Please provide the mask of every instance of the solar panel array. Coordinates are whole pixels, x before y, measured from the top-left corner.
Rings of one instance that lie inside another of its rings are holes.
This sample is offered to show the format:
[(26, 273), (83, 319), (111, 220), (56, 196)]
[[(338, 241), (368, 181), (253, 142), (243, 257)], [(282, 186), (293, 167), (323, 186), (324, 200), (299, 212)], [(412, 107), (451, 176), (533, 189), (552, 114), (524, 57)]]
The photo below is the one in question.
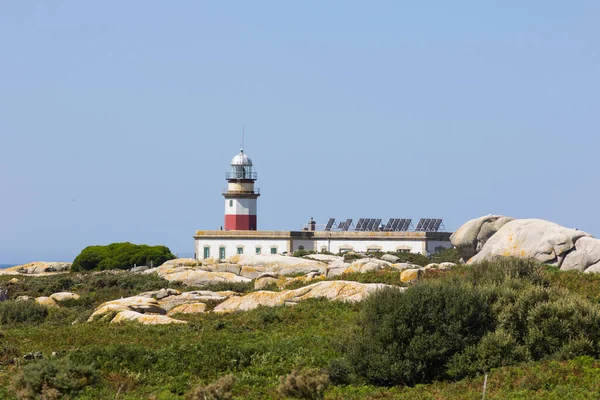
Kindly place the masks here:
[[(403, 232), (410, 231), (412, 224), (412, 219), (408, 219), (390, 218), (384, 226), (381, 226), (382, 219), (360, 218), (354, 228), (354, 231), (370, 231)], [(422, 218), (418, 221), (415, 231), (430, 232), (437, 232), (442, 225), (442, 219)], [(330, 218), (327, 223), (324, 231), (330, 231), (333, 229), (344, 231), (348, 231), (352, 225), (352, 218), (341, 222), (336, 227), (335, 218)]]
[(403, 219), (391, 218), (386, 225), (383, 230), (386, 231), (408, 231), (410, 227), (412, 220), (410, 219)]
[(415, 229), (416, 231), (431, 232), (437, 232), (442, 224), (442, 219), (421, 218), (418, 223), (416, 228)]

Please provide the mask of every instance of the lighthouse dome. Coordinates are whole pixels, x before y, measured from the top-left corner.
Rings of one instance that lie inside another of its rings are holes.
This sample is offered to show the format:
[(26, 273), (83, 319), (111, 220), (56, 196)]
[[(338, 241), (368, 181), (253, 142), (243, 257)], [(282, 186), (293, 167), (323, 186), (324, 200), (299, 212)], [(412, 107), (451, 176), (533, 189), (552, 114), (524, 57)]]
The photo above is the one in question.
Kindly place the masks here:
[(241, 149), (239, 154), (236, 155), (232, 158), (230, 166), (253, 166), (252, 161), (249, 156), (245, 154), (243, 149)]

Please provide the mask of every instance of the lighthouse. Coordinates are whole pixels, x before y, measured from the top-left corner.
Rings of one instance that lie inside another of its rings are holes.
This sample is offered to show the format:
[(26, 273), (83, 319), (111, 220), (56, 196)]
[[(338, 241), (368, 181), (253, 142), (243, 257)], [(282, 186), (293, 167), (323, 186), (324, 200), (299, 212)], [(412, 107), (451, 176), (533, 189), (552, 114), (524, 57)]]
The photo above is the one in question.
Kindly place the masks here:
[(257, 230), (257, 199), (260, 195), (260, 191), (253, 186), (257, 178), (257, 173), (252, 171), (253, 162), (245, 153), (242, 147), (240, 153), (234, 156), (231, 162), (231, 169), (226, 173), (227, 187), (223, 194), (225, 201), (225, 230)]

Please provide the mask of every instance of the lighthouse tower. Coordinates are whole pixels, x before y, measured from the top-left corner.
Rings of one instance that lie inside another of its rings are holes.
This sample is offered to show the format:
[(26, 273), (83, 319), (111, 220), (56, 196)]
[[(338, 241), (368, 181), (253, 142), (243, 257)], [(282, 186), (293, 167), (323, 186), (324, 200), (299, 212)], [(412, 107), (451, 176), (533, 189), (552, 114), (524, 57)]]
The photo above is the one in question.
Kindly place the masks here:
[(257, 173), (252, 171), (252, 161), (244, 152), (243, 148), (239, 152), (231, 161), (231, 167), (230, 171), (226, 173), (226, 179), (228, 183), (227, 189), (222, 193), (225, 199), (225, 230), (257, 230), (257, 199), (260, 195), (259, 189), (255, 189), (254, 184), (257, 178)]

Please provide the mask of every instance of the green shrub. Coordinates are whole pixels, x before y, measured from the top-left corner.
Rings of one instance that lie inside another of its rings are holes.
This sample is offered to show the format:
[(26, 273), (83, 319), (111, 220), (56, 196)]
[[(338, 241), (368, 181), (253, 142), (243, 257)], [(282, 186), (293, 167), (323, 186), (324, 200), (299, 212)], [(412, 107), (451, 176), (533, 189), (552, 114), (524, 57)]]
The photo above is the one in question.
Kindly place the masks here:
[(526, 346), (519, 345), (514, 337), (505, 331), (501, 330), (497, 330), (487, 334), (475, 345), (467, 347), (464, 352), (455, 355), (450, 361), (448, 367), (448, 375), (454, 378), (459, 378), (488, 372), (493, 368), (511, 365), (530, 360), (530, 355)]
[(279, 396), (311, 400), (322, 399), (325, 391), (329, 384), (329, 378), (327, 374), (314, 369), (307, 369), (301, 370), (295, 369), (288, 375), (280, 378), (280, 383), (277, 389)]
[[(534, 358), (539, 359), (555, 353), (567, 354), (574, 351), (576, 356), (583, 355), (597, 356), (600, 333), (598, 329), (600, 322), (600, 313), (597, 305), (576, 296), (567, 294), (555, 300), (537, 304), (529, 312), (527, 318), (527, 334), (526, 341)], [(562, 350), (566, 345), (568, 349)]]
[(9, 301), (0, 302), (0, 325), (8, 325), (17, 323), (38, 324), (42, 323), (48, 315), (48, 308), (39, 304), (34, 301), (23, 301), (7, 300)]
[(216, 381), (206, 386), (198, 386), (185, 395), (186, 400), (228, 400), (232, 398), (232, 394), (231, 391), (236, 380), (234, 375), (229, 374), (220, 378)]
[(311, 250), (308, 250), (301, 249), (294, 251), (292, 255), (294, 256), (292, 257), (298, 257), (298, 258), (306, 256), (306, 255), (315, 254), (315, 251)]
[(23, 367), (21, 371), (15, 378), (12, 385), (13, 390), (18, 394), (20, 398), (33, 399), (41, 398), (46, 399), (58, 399), (67, 396), (75, 395), (84, 388), (90, 385), (94, 385), (98, 379), (97, 372), (92, 366), (75, 364), (67, 358), (61, 359), (45, 359), (27, 364)]
[(410, 287), (405, 292), (392, 288), (384, 289), (372, 295), (364, 301), (358, 331), (348, 348), (348, 356), (358, 375), (375, 384), (388, 386), (399, 385), (412, 385), (431, 381), (445, 377), (445, 364), (456, 354), (477, 343), (482, 336), (494, 328), (494, 319), (486, 294), (471, 285), (455, 280), (448, 280), (440, 282), (429, 281)]
[(435, 263), (450, 262), (457, 264), (461, 261), (461, 256), (457, 249), (453, 248), (449, 248), (437, 253), (431, 254), (431, 262)]
[(143, 266), (158, 266), (168, 260), (176, 258), (166, 246), (158, 246), (138, 245), (127, 242), (122, 243), (115, 243), (105, 246), (87, 246), (75, 259), (72, 266), (72, 271), (106, 270), (109, 269), (131, 269), (134, 265)]

